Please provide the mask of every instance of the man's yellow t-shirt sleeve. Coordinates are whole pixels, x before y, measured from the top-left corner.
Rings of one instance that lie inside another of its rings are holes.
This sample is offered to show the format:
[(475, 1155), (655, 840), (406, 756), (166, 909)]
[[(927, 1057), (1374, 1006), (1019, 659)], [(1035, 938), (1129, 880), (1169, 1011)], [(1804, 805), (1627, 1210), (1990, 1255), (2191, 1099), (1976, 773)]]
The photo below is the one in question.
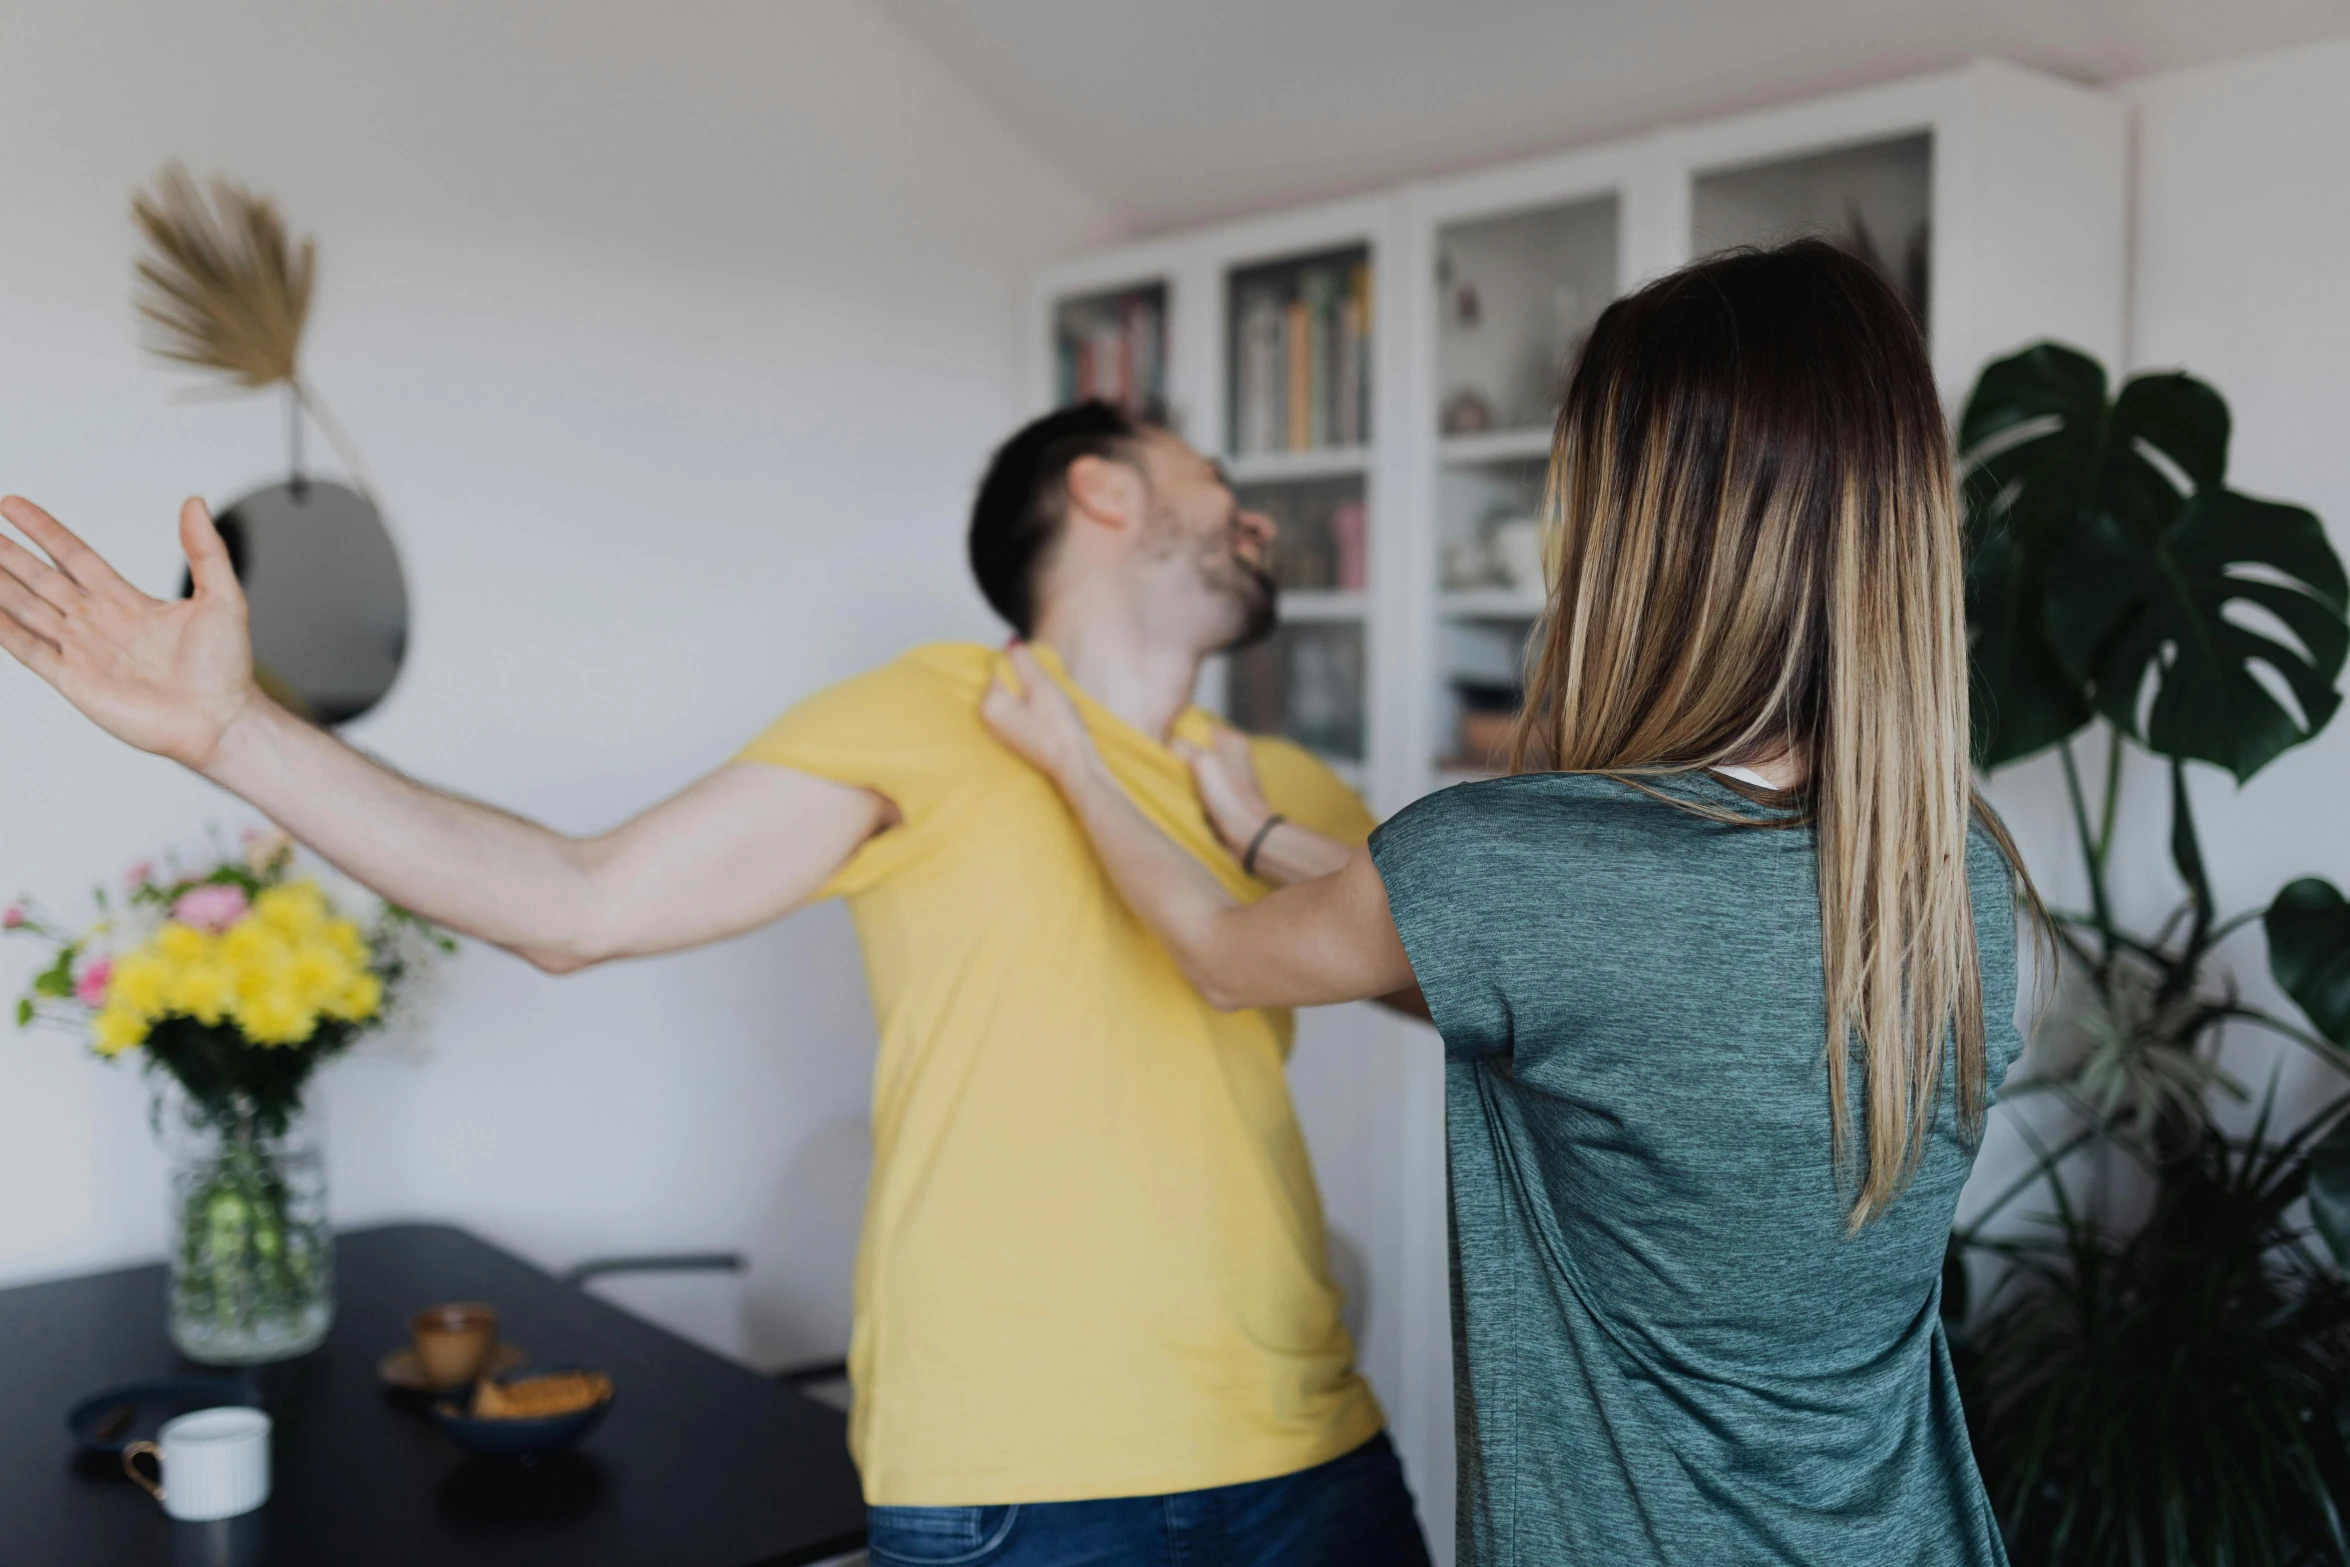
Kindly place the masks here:
[(1307, 829), (1352, 846), (1365, 844), (1378, 822), (1356, 793), (1322, 759), (1288, 739), (1251, 735), (1251, 757), (1262, 793), (1273, 810)]
[[(933, 839), (937, 815), (958, 783), (970, 777), (973, 743), (995, 744), (980, 727), (976, 695), (985, 677), (985, 650), (942, 646), (916, 649), (889, 664), (820, 691), (786, 712), (739, 751), (733, 760), (777, 766), (874, 791), (895, 804), (902, 822), (866, 840), (819, 891), (816, 897), (851, 896), (880, 884), (919, 858)], [(977, 676), (967, 667), (978, 653)]]

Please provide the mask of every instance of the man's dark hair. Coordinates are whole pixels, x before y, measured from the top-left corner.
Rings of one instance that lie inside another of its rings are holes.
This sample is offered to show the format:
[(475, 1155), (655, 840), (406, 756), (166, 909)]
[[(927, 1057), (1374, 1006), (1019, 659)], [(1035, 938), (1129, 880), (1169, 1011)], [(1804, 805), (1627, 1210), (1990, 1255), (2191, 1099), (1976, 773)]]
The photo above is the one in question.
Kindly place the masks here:
[(1068, 503), (1066, 481), (1070, 467), (1083, 456), (1131, 460), (1136, 442), (1154, 426), (1099, 400), (1089, 400), (1040, 417), (1017, 431), (994, 452), (973, 502), (967, 548), (972, 569), (986, 601), (1024, 638), (1032, 633), (1035, 612), (1034, 587), (1042, 567), (1059, 538)]

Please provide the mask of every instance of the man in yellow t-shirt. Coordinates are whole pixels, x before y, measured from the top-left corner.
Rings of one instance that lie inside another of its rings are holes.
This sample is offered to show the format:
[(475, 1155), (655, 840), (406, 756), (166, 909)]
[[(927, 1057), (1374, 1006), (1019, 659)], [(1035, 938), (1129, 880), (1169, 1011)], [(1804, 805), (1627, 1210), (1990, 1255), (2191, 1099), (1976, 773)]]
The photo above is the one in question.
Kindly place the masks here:
[[(394, 902), (559, 971), (729, 936), (826, 896), (846, 896), (863, 945), (881, 1038), (874, 1093), (875, 1159), (856, 1283), (851, 1440), (868, 1499), (875, 1562), (1037, 1567), (1133, 1561), (1362, 1567), (1426, 1563), (1426, 1551), (1375, 1401), (1353, 1367), (1312, 1175), (1286, 1087), (1287, 1014), (1209, 1008), (1122, 904), (1052, 786), (984, 729), (979, 701), (1004, 661), (981, 645), (931, 645), (804, 701), (710, 777), (608, 834), (578, 840), (408, 780), (285, 712), (256, 688), (236, 576), (200, 502), (182, 509), (193, 596), (166, 602), (141, 596), (38, 507), (11, 497), (0, 509), (49, 559), (0, 539), (0, 644), (115, 735), (211, 776)], [(1076, 701), (1104, 758), (1133, 800), (1239, 897), (1335, 868), (1372, 822), (1322, 764), (1284, 741), (1241, 741), (1188, 703), (1202, 659), (1271, 628), (1270, 522), (1240, 508), (1217, 466), (1164, 430), (1091, 403), (1032, 422), (998, 449), (974, 505), (969, 550), (982, 591)]]

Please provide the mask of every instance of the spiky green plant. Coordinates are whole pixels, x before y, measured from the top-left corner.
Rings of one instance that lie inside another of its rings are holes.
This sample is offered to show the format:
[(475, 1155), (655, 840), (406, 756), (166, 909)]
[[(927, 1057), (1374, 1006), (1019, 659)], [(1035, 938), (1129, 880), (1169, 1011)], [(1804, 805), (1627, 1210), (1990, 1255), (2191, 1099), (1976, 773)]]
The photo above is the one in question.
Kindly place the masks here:
[(2010, 1266), (1961, 1341), (1961, 1381), (1979, 1462), (2015, 1560), (2041, 1567), (2091, 1567), (2095, 1564), (2294, 1564), (2350, 1560), (2339, 1496), (2350, 1498), (2350, 1287), (2292, 1213), (2306, 1186), (2306, 1156), (2350, 1102), (2339, 1101), (2290, 1136), (2276, 1136), (2267, 1106), (2249, 1137), (2234, 1141), (2207, 1125), (2156, 1185), (2154, 1211), (2135, 1229), (2103, 1224), (2070, 1194), (2060, 1168), (2084, 1144), (2044, 1152), (2032, 1175), (2051, 1200), (2045, 1221), (2021, 1238), (1972, 1240)]

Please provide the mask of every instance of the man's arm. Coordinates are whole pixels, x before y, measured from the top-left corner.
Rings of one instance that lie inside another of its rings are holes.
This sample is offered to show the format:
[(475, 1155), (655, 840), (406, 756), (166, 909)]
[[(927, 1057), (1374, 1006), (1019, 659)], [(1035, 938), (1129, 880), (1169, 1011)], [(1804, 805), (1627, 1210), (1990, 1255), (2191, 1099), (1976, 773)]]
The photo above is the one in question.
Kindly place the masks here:
[(730, 765), (612, 832), (581, 840), (415, 782), (279, 708), (255, 687), (243, 596), (210, 515), (193, 499), (182, 508), (181, 531), (194, 590), (188, 600), (158, 601), (136, 591), (68, 530), (31, 503), (9, 496), (0, 511), (48, 556), (46, 561), (0, 534), (0, 646), (49, 682), (86, 715), (126, 743), (180, 762), (244, 798), (362, 884), (431, 920), (512, 950), (551, 972), (714, 940), (765, 923), (807, 900), (864, 840), (896, 819), (890, 802), (868, 791), (761, 764)]
[(1052, 777), (1070, 803), (1124, 899), (1163, 941), (1189, 983), (1219, 1009), (1320, 1004), (1387, 996), (1416, 984), (1389, 910), (1384, 887), (1366, 850), (1353, 850), (1338, 873), (1295, 883), (1249, 905), (1238, 904), (1208, 871), (1146, 818), (1109, 773), (1075, 709), (1023, 648), (1010, 655), (1023, 683), (1019, 692), (994, 684), (983, 700), (982, 715), (1001, 739)]

